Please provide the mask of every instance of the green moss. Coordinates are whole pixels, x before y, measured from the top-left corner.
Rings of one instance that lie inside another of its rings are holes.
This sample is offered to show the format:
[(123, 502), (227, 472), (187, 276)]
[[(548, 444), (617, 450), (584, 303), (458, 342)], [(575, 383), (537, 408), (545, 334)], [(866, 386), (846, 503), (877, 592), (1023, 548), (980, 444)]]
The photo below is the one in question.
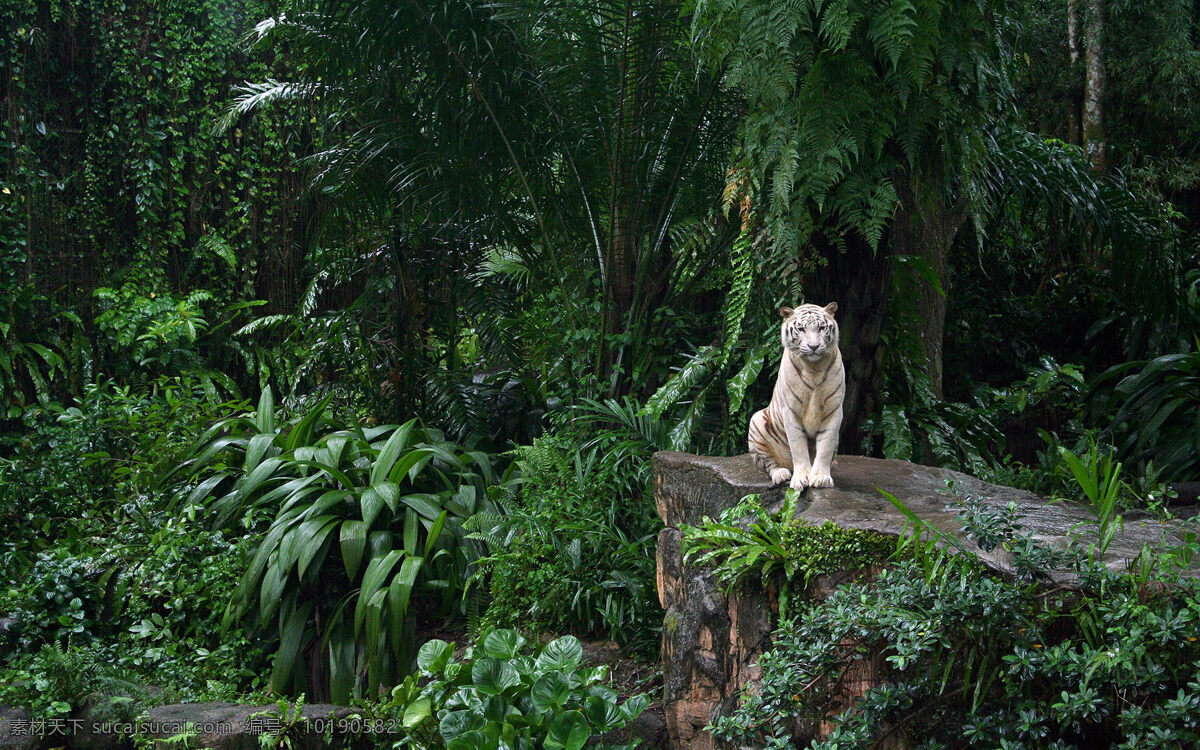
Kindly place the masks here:
[(663, 630), (665, 635), (673, 635), (677, 630), (680, 624), (678, 616), (672, 612), (668, 612), (663, 619)]
[(800, 519), (794, 519), (781, 524), (780, 544), (784, 551), (785, 557), (795, 561), (793, 578), (800, 577), (806, 582), (819, 575), (854, 570), (885, 562), (891, 557), (896, 548), (895, 538), (869, 530), (844, 528), (828, 520), (816, 525), (808, 523)]

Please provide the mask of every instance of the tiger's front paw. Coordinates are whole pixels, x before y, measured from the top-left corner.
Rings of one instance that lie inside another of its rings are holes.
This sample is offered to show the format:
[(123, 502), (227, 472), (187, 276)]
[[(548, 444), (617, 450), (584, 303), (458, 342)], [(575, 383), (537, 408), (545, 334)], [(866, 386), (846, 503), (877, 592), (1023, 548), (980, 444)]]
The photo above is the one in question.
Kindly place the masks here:
[(807, 481), (809, 485), (815, 488), (830, 488), (835, 486), (829, 470), (813, 467), (809, 472), (807, 476)]
[(802, 472), (797, 472), (792, 475), (790, 484), (789, 485), (791, 489), (801, 492), (810, 485), (807, 474)]
[(786, 468), (778, 467), (770, 471), (770, 476), (772, 485), (777, 485), (787, 481), (792, 477), (792, 471)]

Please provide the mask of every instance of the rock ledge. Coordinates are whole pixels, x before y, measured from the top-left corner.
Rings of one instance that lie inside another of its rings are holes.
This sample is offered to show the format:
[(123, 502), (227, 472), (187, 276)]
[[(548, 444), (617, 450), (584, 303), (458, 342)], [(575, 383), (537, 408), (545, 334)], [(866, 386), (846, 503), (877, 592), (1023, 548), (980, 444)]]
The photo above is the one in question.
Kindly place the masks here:
[[(658, 513), (664, 524), (657, 541), (657, 584), (660, 603), (666, 612), (663, 631), (664, 709), (672, 747), (705, 750), (716, 746), (704, 729), (714, 716), (730, 708), (743, 684), (757, 677), (756, 657), (769, 645), (772, 611), (766, 595), (734, 591), (727, 597), (710, 571), (684, 566), (680, 546), (680, 525), (695, 525), (738, 503), (746, 494), (759, 493), (765, 506), (773, 509), (782, 502), (784, 486), (772, 487), (767, 476), (746, 455), (734, 457), (705, 457), (677, 452), (657, 452), (653, 458), (654, 493)], [(1028, 492), (985, 482), (962, 473), (899, 461), (839, 455), (832, 466), (836, 488), (806, 490), (796, 516), (816, 525), (828, 519), (843, 527), (899, 535), (908, 521), (879, 491), (889, 492), (921, 518), (949, 535), (965, 538), (954, 510), (946, 508), (954, 501), (948, 483), (997, 510), (1015, 502), (1022, 516), (1023, 527), (1049, 546), (1067, 545), (1075, 538), (1094, 536), (1094, 517), (1088, 508), (1066, 503), (1054, 503)], [(1111, 568), (1124, 569), (1146, 546), (1181, 542), (1179, 527), (1152, 519), (1127, 516), (1123, 533), (1117, 534), (1102, 561)], [(1014, 573), (1008, 552), (999, 548), (989, 552), (975, 549), (983, 562), (1004, 575)], [(1058, 570), (1051, 575), (1056, 584), (1071, 585), (1075, 579), (1072, 570)], [(844, 575), (818, 580), (818, 586), (833, 588)]]

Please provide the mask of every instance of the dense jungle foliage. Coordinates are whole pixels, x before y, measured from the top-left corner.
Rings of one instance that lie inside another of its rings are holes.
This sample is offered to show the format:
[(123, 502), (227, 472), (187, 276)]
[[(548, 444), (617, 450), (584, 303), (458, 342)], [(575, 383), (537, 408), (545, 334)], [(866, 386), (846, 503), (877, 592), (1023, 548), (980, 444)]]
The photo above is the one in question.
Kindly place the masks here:
[[(164, 700), (357, 700), (404, 719), (403, 747), (572, 747), (638, 716), (646, 700), (616, 693), (577, 655), (578, 638), (611, 640), (647, 664), (659, 656), (650, 454), (665, 449), (744, 454), (748, 418), (769, 400), (779, 358), (779, 306), (836, 301), (848, 381), (840, 451), (923, 462), (1096, 507), (1106, 523), (1124, 511), (1183, 516), (1200, 478), (1200, 4), (1181, 0), (445, 0), (194, 0), (2, 0), (0, 17), (0, 700), (57, 718), (94, 706), (126, 717)], [(884, 735), (937, 724), (925, 747), (975, 743), (1008, 747), (1194, 747), (1200, 683), (1195, 583), (1178, 572), (1197, 550), (1182, 548), (1120, 575), (1073, 558), (1085, 585), (1072, 599), (1037, 588), (1047, 558), (1011, 519), (964, 514), (981, 545), (1007, 544), (1029, 566), (1028, 580), (997, 580), (965, 556), (799, 527), (749, 504), (750, 531), (731, 516), (695, 530), (693, 556), (718, 565), (731, 585), (771, 585), (785, 592), (775, 650), (764, 659), (764, 690), (713, 730), (729, 739), (785, 747), (830, 714), (818, 691), (789, 703), (799, 673), (826, 681), (844, 658), (839, 639), (870, 632), (883, 644), (897, 679), (838, 719), (825, 747), (867, 747)], [(826, 566), (868, 560), (894, 566), (876, 585), (805, 605), (804, 585)]]

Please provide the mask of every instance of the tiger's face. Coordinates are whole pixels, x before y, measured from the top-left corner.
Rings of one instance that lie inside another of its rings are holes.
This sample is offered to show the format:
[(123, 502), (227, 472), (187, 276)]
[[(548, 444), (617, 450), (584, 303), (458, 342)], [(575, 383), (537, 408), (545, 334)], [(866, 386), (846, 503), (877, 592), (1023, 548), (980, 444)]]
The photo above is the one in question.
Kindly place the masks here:
[(780, 314), (784, 319), (781, 332), (782, 342), (785, 348), (811, 361), (820, 359), (828, 352), (838, 346), (839, 328), (833, 316), (837, 309), (837, 302), (832, 302), (824, 307), (810, 304), (806, 304), (794, 309), (786, 307), (780, 308)]

